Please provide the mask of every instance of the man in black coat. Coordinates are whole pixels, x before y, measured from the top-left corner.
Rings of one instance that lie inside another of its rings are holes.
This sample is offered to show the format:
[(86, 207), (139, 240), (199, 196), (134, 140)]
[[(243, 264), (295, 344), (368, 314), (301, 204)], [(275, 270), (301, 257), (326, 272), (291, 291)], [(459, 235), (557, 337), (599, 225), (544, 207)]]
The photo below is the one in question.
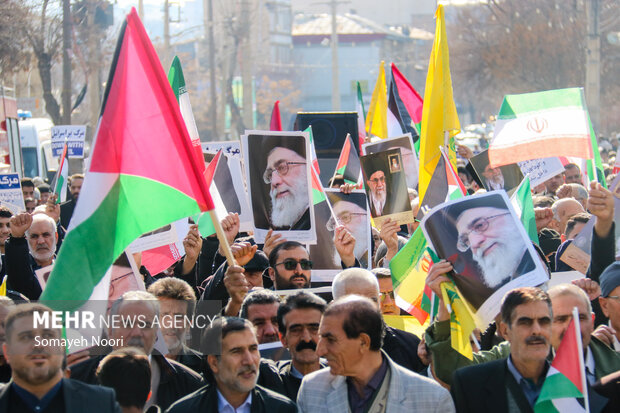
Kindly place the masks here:
[[(121, 413), (120, 408), (115, 399), (114, 391), (108, 388), (92, 386), (73, 380), (63, 378), (64, 345), (60, 344), (61, 330), (50, 328), (44, 324), (36, 326), (34, 322), (35, 314), (51, 313), (51, 309), (41, 304), (22, 304), (12, 309), (6, 319), (5, 324), (7, 340), (3, 347), (6, 358), (12, 368), (12, 378), (9, 383), (0, 385), (0, 412), (12, 413), (37, 412), (54, 412), (58, 411), (100, 413)], [(58, 342), (45, 347), (41, 337)]]
[[(208, 355), (207, 360), (209, 371), (215, 381), (174, 403), (167, 412), (172, 413), (207, 411), (223, 411), (227, 409), (234, 411), (242, 411), (249, 406), (249, 411), (253, 413), (260, 413), (277, 412), (292, 413), (297, 412), (296, 404), (288, 398), (257, 385), (260, 357), (258, 349), (258, 343), (252, 324), (247, 320), (234, 317), (220, 317), (213, 321), (210, 327), (205, 330), (202, 342), (210, 345), (204, 347), (203, 352)], [(212, 344), (220, 342), (220, 346)]]
[(71, 176), (70, 175), (68, 185), (69, 183), (70, 200), (65, 202), (60, 205), (60, 221), (62, 226), (66, 229), (68, 229), (70, 221), (71, 220), (84, 179), (84, 175), (80, 174), (75, 174)]

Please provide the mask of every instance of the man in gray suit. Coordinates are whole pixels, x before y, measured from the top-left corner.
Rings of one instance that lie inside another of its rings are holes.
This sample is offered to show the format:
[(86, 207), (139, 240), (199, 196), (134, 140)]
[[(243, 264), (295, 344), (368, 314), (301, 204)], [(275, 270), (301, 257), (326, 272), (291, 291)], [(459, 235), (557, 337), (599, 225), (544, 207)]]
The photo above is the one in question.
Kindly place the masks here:
[(306, 375), (302, 382), (297, 401), (301, 412), (355, 412), (380, 413), (401, 411), (454, 412), (454, 405), (448, 392), (439, 385), (396, 364), (381, 349), (384, 332), (384, 326), (380, 311), (369, 298), (354, 295), (350, 295), (333, 302), (328, 306), (321, 320), (319, 329), (320, 337), (317, 347), (317, 354), (327, 359), (329, 367)]

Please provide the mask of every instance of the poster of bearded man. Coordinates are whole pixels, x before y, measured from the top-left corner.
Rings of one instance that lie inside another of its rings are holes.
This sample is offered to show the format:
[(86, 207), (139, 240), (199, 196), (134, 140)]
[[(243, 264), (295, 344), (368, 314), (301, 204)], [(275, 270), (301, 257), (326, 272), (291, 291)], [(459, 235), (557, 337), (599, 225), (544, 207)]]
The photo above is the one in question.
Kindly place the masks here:
[(248, 131), (241, 138), (246, 180), (254, 224), (254, 236), (257, 243), (263, 243), (268, 230), (273, 229), (275, 234), (280, 233), (287, 240), (310, 244), (315, 244), (317, 240), (312, 195), (310, 168), (311, 164), (311, 155), (309, 137), (307, 132)]
[(509, 290), (520, 287), (537, 286), (548, 281), (549, 276), (525, 230), (515, 212), (505, 191), (499, 190), (482, 194), (470, 196), (438, 205), (426, 214), (420, 225), (430, 245), (440, 258), (449, 261), (454, 268), (450, 275), (464, 298), (471, 305), (478, 327), (485, 328), (499, 312), (502, 298)]
[(519, 165), (515, 163), (501, 166), (497, 168), (491, 168), (489, 163), (488, 150), (484, 150), (475, 156), (471, 158), (470, 162), (478, 175), (487, 191), (498, 190), (503, 189), (511, 196), (523, 179), (523, 174)]

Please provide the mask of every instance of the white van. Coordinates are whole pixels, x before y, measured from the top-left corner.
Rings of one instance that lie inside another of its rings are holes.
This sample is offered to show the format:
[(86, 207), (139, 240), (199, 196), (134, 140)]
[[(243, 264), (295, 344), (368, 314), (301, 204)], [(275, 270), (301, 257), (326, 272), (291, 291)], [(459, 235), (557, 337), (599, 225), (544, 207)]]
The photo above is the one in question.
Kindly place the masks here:
[(34, 177), (38, 176), (51, 181), (58, 166), (58, 159), (52, 157), (51, 144), (51, 129), (53, 125), (52, 121), (46, 118), (32, 118), (20, 120), (18, 124), (19, 128), (22, 154), (24, 177)]

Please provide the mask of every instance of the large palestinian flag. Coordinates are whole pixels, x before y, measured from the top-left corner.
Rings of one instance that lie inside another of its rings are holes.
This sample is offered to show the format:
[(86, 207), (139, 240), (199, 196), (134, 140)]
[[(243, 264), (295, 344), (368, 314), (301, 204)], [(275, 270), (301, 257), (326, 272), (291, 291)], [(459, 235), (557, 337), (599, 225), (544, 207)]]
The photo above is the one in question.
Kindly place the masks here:
[(48, 283), (41, 298), (48, 300), (82, 300), (101, 298), (107, 299), (109, 283), (106, 273), (116, 258), (140, 235), (196, 213), (214, 208), (202, 172), (202, 160), (197, 157), (176, 99), (155, 51), (136, 12), (133, 8), (122, 27), (106, 88), (98, 127), (82, 191), (61, 249)]

